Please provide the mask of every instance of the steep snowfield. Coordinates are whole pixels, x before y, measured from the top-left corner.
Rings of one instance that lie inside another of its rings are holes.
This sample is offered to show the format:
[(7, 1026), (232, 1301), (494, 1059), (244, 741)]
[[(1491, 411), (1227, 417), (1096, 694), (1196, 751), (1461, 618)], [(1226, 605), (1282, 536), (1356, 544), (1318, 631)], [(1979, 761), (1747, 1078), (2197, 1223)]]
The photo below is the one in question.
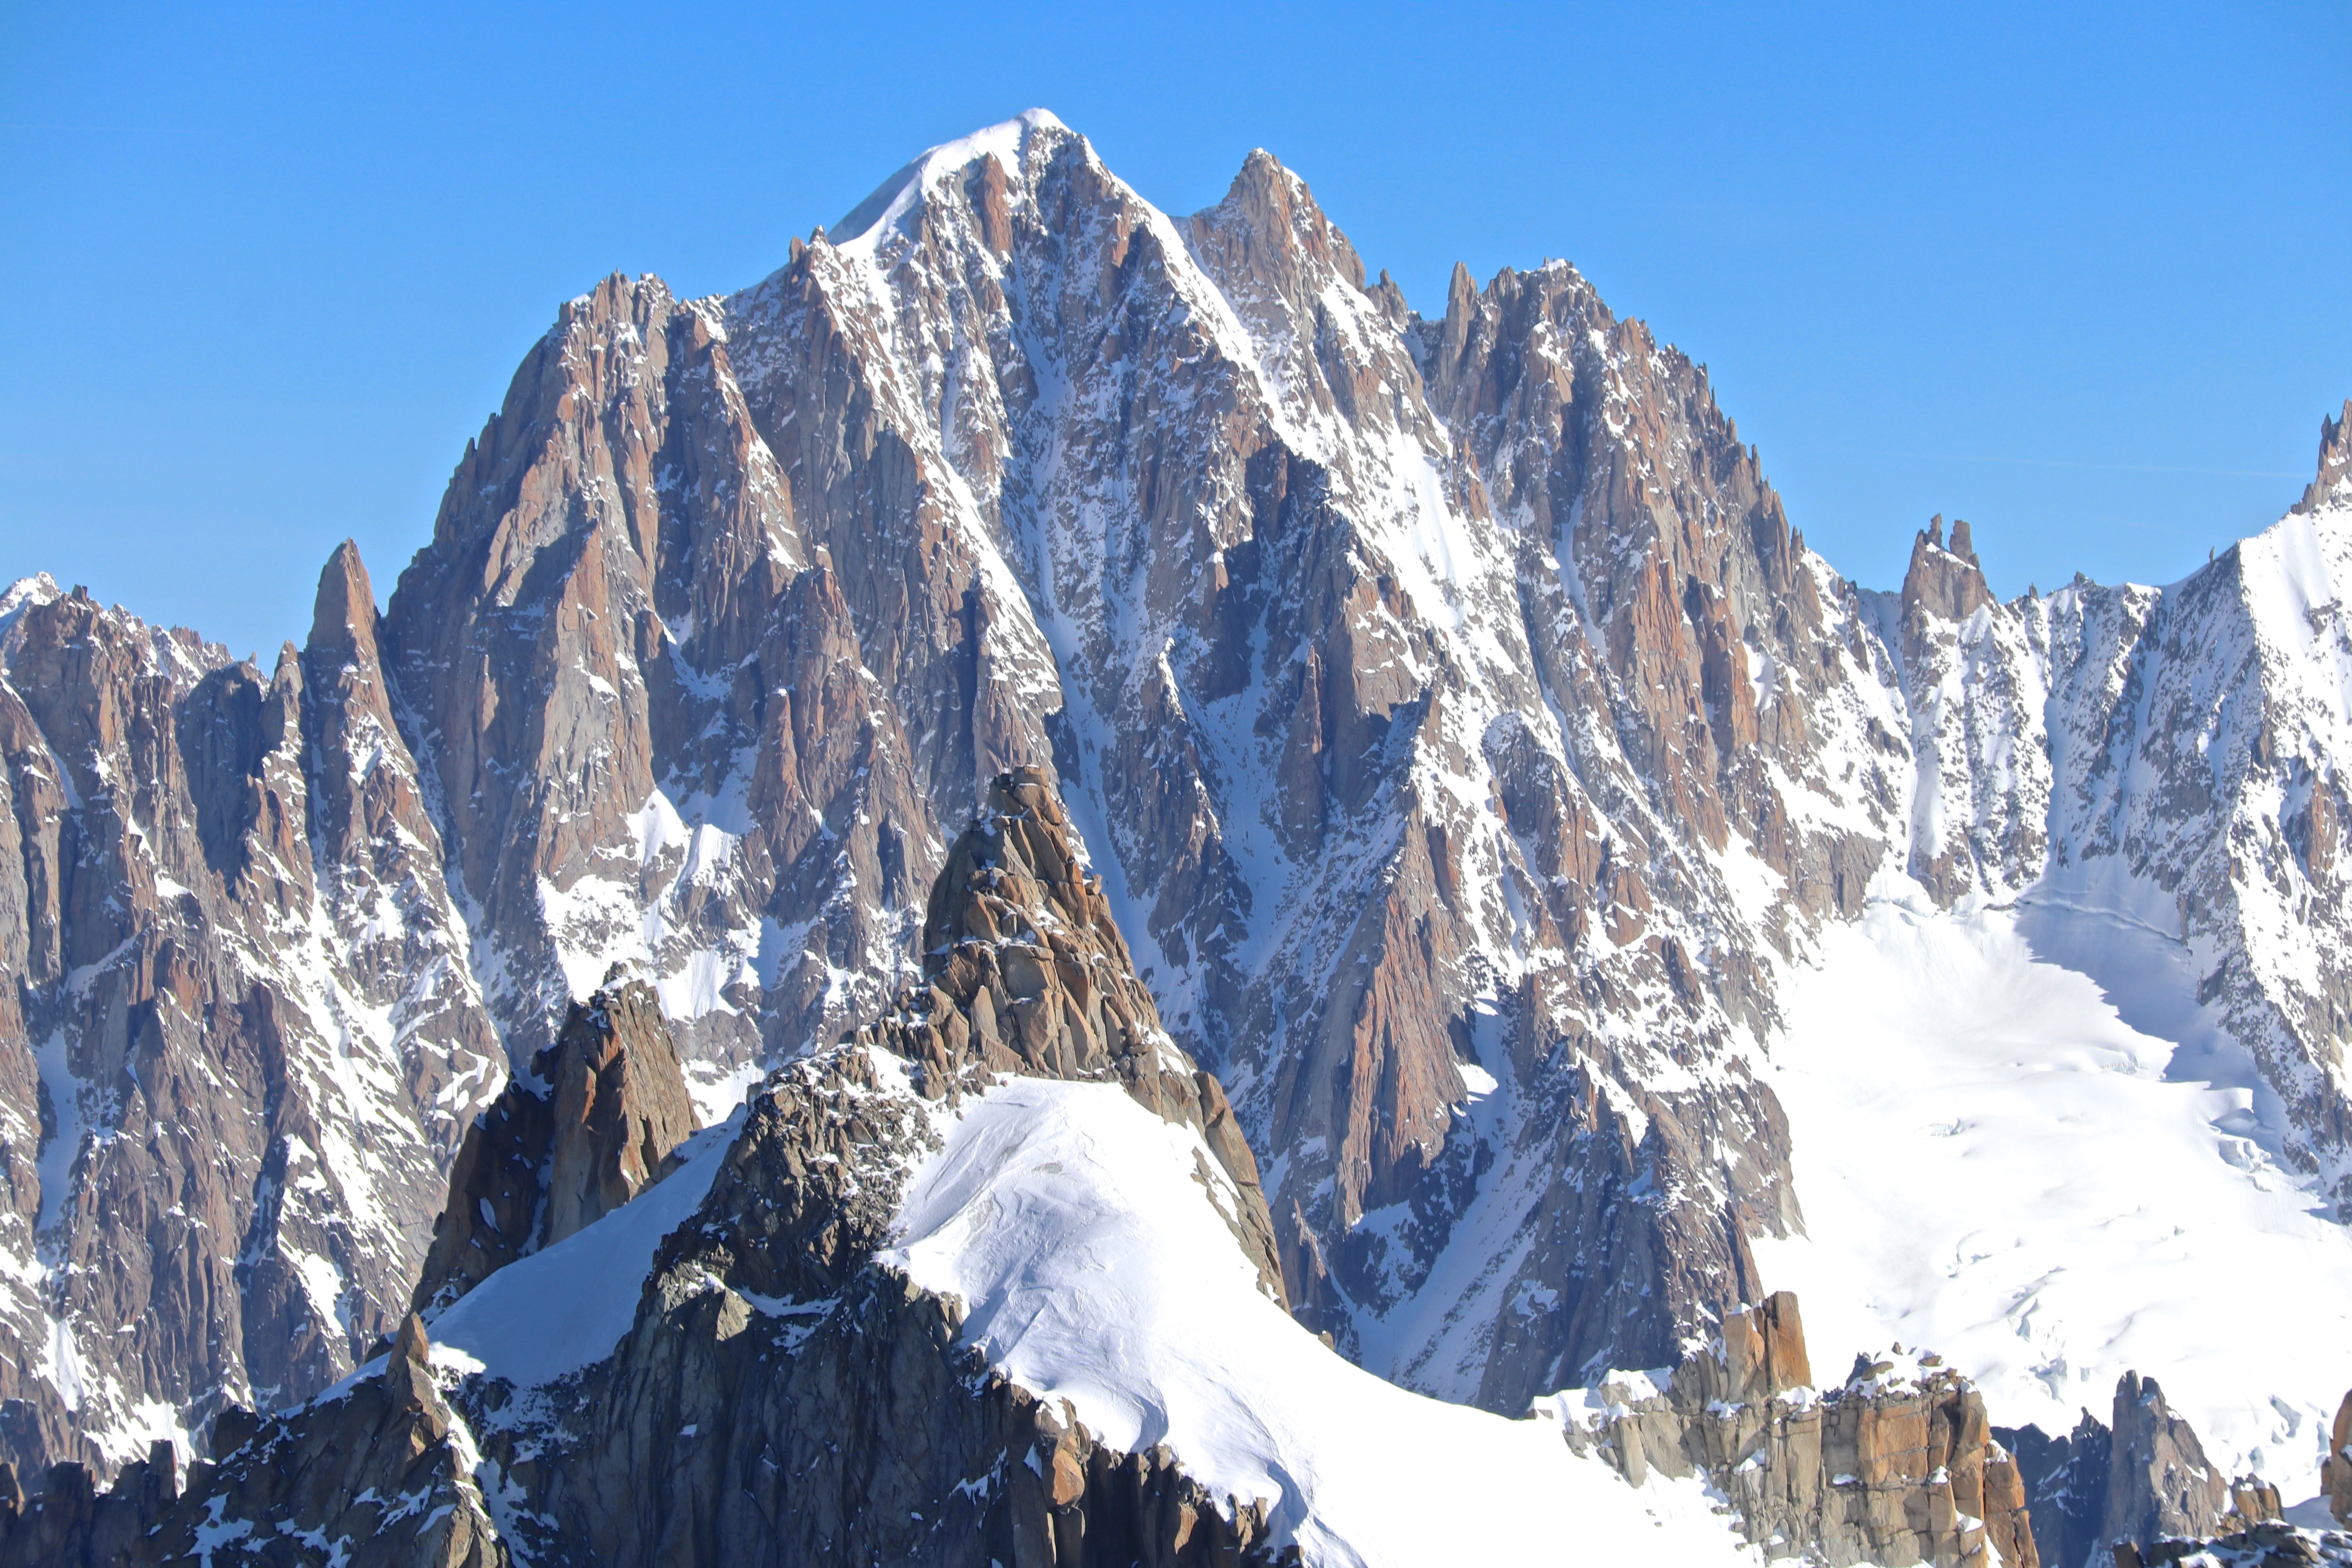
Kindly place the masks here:
[(2195, 1003), (2196, 970), (2180, 944), (2119, 916), (2053, 902), (1944, 914), (1901, 878), (1883, 877), (1865, 919), (1824, 933), (1817, 966), (1792, 974), (1777, 1085), (1792, 1122), (1796, 1177), (1809, 1237), (1755, 1244), (1768, 1285), (1800, 1293), (1818, 1367), (1832, 1376), (1844, 1355), (1895, 1341), (1938, 1351), (1982, 1387), (1996, 1422), (2067, 1428), (2084, 1406), (2105, 1421), (2117, 1376), (2130, 1367), (2157, 1377), (2221, 1465), (2258, 1469), (2293, 1500), (2312, 1494), (2328, 1419), (2352, 1380), (2352, 1238), (2266, 1151), (2252, 1068)]
[(639, 1290), (664, 1237), (691, 1216), (703, 1201), (742, 1122), (740, 1112), (725, 1123), (703, 1129), (677, 1149), (679, 1167), (626, 1204), (558, 1244), (503, 1268), (430, 1321), (434, 1364), (508, 1380), (520, 1387), (541, 1386), (604, 1359), (629, 1331), (638, 1311)]
[(1253, 1272), (1211, 1205), (1225, 1198), (1198, 1137), (1144, 1110), (1115, 1086), (1025, 1079), (1005, 1082), (939, 1122), (946, 1144), (917, 1172), (902, 1206), (902, 1243), (888, 1258), (930, 1289), (959, 1294), (970, 1307), (965, 1334), (1018, 1382), (1041, 1394), (1067, 1400), (1091, 1430), (1129, 1450), (1166, 1441), (1194, 1477), (1219, 1492), (1272, 1500), (1271, 1519), (1317, 1564), (1624, 1561), (1724, 1563), (1752, 1559), (1693, 1480), (1629, 1488), (1601, 1461), (1572, 1457), (1552, 1419), (1511, 1420), (1408, 1393), (1343, 1361), (1259, 1294)]

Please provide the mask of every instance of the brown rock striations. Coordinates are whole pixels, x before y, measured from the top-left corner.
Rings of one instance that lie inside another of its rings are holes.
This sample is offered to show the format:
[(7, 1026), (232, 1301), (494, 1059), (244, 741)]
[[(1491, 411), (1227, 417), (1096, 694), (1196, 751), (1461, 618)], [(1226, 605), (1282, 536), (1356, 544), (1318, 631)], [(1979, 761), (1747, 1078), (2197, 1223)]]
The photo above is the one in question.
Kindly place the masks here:
[(0, 640), (0, 782), (11, 852), (0, 858), (0, 942), (18, 984), (0, 1021), (0, 1130), (9, 1204), (0, 1221), (17, 1285), (0, 1315), (0, 1452), (28, 1472), (69, 1457), (108, 1472), (164, 1429), (194, 1435), (224, 1404), (290, 1402), (330, 1384), (394, 1321), (430, 1226), (428, 1189), (505, 1068), (469, 977), (465, 932), (440, 878), (440, 847), (386, 700), (364, 574), (347, 545), (327, 569), (309, 647), (284, 649), (270, 674), (183, 631), (163, 632), (37, 581), (12, 590)]
[(1571, 1447), (1596, 1447), (1636, 1486), (1654, 1468), (1672, 1477), (1701, 1473), (1730, 1501), (1745, 1535), (1769, 1557), (1799, 1556), (1836, 1568), (1863, 1562), (1899, 1568), (1923, 1563), (2033, 1568), (2040, 1562), (2021, 1471), (1991, 1433), (1979, 1392), (1933, 1356), (1861, 1357), (1843, 1387), (1814, 1389), (1795, 1299), (1784, 1292), (1727, 1320), (1724, 1335), (1675, 1368), (1664, 1393), (1646, 1376), (1538, 1402), (1538, 1412), (1559, 1415)]
[(614, 972), (587, 1002), (572, 1004), (555, 1043), (533, 1059), (530, 1077), (516, 1079), (469, 1131), (450, 1174), (448, 1194), (414, 1295), (418, 1311), (444, 1308), (509, 1262), (565, 1238), (627, 1201), (661, 1176), (666, 1156), (696, 1128), (696, 1114), (668, 1026), (653, 989)]
[[(676, 302), (656, 280), (614, 278), (564, 308), (454, 478), (430, 544), (403, 575), (383, 630), (418, 743), (437, 778), (450, 838), (494, 973), (489, 1005), (520, 1053), (541, 1047), (613, 961), (638, 960), (665, 979), (701, 953), (698, 1000), (678, 1011), (693, 1079), (714, 1115), (740, 1088), (749, 1062), (801, 1047), (845, 1016), (825, 1011), (829, 973), (886, 976), (912, 921), (906, 912), (937, 851), (929, 810), (910, 792), (905, 736), (861, 663), (839, 581), (799, 524), (793, 485), (750, 423), (716, 309)], [(763, 920), (814, 930), (806, 949), (755, 966)]]

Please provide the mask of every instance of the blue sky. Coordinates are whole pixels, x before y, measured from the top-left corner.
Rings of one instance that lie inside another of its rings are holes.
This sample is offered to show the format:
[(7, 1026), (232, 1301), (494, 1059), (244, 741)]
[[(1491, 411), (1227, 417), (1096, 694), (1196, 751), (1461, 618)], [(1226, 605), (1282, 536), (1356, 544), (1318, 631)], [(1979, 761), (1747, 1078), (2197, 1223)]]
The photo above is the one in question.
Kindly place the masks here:
[(2352, 395), (2352, 6), (1887, 7), (1247, 5), (820, 6), (421, 5), (368, 17), (359, 8), (0, 4), (0, 579), (37, 570), (252, 651), (304, 632), (317, 569), (341, 537), (357, 537), (383, 595), (428, 531), (448, 472), (559, 302), (613, 269), (657, 272), (687, 294), (751, 283), (919, 150), (1040, 103), (1082, 132), (1146, 198), (1180, 214), (1216, 200), (1251, 146), (1274, 150), (1417, 307), (1436, 310), (1457, 258), (1478, 275), (1565, 256), (1612, 301), (1700, 360), (1813, 545), (1868, 585), (1898, 582), (1912, 531), (1933, 511), (1969, 517), (1997, 590), (2091, 576), (2167, 582), (2284, 510), (2311, 474), (2319, 418)]

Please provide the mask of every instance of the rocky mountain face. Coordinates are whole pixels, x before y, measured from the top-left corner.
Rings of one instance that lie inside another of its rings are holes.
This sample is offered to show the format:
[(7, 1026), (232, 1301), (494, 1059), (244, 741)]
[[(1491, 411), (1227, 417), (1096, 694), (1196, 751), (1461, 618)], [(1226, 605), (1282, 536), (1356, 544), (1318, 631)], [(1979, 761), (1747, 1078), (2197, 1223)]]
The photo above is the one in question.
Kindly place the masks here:
[(555, 1043), (534, 1058), (530, 1077), (516, 1079), (469, 1129), (449, 1177), (447, 1196), (414, 1295), (419, 1310), (446, 1306), (506, 1264), (565, 1238), (628, 1201), (666, 1173), (665, 1157), (696, 1129), (695, 1112), (671, 1035), (651, 988), (614, 972), (585, 1003), (572, 1003)]
[[(1951, 907), (2040, 899), (2115, 912), (2179, 936), (2276, 1104), (2260, 1131), (2340, 1202), (2352, 1198), (2341, 1046), (2352, 1001), (2338, 888), (2352, 472), (2342, 420), (2326, 425), (2319, 477), (2293, 516), (2180, 584), (1993, 596), (1963, 522), (1924, 530), (1899, 594), (1862, 591), (1807, 548), (1696, 363), (1609, 310), (1570, 266), (1454, 279), (1441, 316), (1416, 315), (1271, 156), (1252, 153), (1220, 204), (1183, 219), (1152, 209), (1052, 116), (1035, 112), (922, 156), (753, 288), (699, 301), (616, 275), (563, 308), (455, 471), (432, 531), (382, 615), (348, 545), (328, 565), (309, 643), (260, 668), (31, 579), (1, 604), (0, 952), (23, 981), (0, 1005), (1, 1447), (27, 1474), (69, 1456), (107, 1470), (232, 1404), (284, 1405), (341, 1378), (413, 1297), (432, 1303), (547, 1240), (558, 1146), (621, 1162), (565, 1190), (580, 1218), (640, 1189), (689, 1124), (723, 1120), (768, 1069), (856, 1032), (892, 1059), (1113, 1076), (1202, 1135), (1268, 1289), (1368, 1368), (1499, 1412), (1624, 1366), (1670, 1366), (1766, 1294), (1748, 1239), (1798, 1230), (1787, 1123), (1768, 1083), (1780, 977), (1822, 928), (1895, 886)], [(992, 967), (935, 969), (926, 895), (1003, 770), (1056, 789), (1102, 879), (1013, 932), (984, 900), (954, 918)], [(621, 1120), (539, 1134), (566, 1091), (530, 1065), (551, 1049), (581, 1088), (624, 1063)], [(575, 1034), (615, 963), (645, 981), (598, 1045)], [(639, 1103), (657, 1010), (679, 1074)], [(1161, 1026), (1182, 1073), (1121, 1066)]]
[[(1754, 672), (1771, 660), (1790, 702), (1821, 682), (1822, 584), (1691, 365), (1621, 326), (1564, 268), (1456, 301), (1444, 327), (1416, 322), (1273, 159), (1254, 155), (1223, 204), (1181, 225), (1148, 207), (1050, 117), (1034, 116), (928, 156), (758, 288), (719, 301), (677, 302), (655, 281), (613, 279), (566, 310), (454, 481), (433, 540), (394, 593), (384, 636), (476, 923), (488, 1005), (512, 1042), (534, 1040), (614, 958), (646, 964), (714, 1106), (745, 1063), (821, 1042), (871, 1015), (908, 961), (916, 900), (981, 778), (1007, 763), (1041, 766), (1072, 793), (1171, 1031), (1234, 1083), (1239, 1122), (1269, 1155), (1270, 1196), (1297, 1310), (1376, 1365), (1507, 1408), (1596, 1356), (1666, 1361), (1685, 1330), (1753, 1293), (1747, 1235), (1791, 1226), (1782, 1121), (1743, 1051), (1773, 1017), (1760, 933), (1727, 889), (1735, 821), (1823, 912), (1857, 900), (1870, 858), (1781, 806), (1756, 746), (1801, 747), (1793, 708), (1759, 714)], [(1499, 516), (1482, 480), (1508, 445), (1518, 473)], [(1783, 650), (1746, 651), (1755, 616)], [(1470, 438), (1477, 399), (1507, 408)]]
[(1721, 1337), (1675, 1369), (1663, 1390), (1647, 1375), (1557, 1396), (1570, 1443), (1593, 1445), (1636, 1487), (1654, 1469), (1670, 1476), (1701, 1473), (1731, 1502), (1747, 1539), (1770, 1555), (1798, 1554), (1836, 1568), (1853, 1563), (2005, 1564), (2034, 1568), (2041, 1563), (2024, 1482), (2011, 1454), (1993, 1436), (1978, 1391), (1932, 1355), (1860, 1356), (1843, 1386), (1816, 1389), (1794, 1297), (1779, 1293), (1727, 1319)]
[[(312, 1402), (270, 1416), (226, 1410), (183, 1489), (168, 1443), (100, 1494), (79, 1465), (55, 1466), (36, 1500), (0, 1495), (0, 1568), (20, 1563), (158, 1563), (233, 1548), (291, 1563), (621, 1563), (708, 1560), (1191, 1564), (1297, 1562), (1298, 1497), (1218, 1497), (1192, 1473), (1215, 1438), (1181, 1406), (1154, 1417), (1175, 1442), (1121, 1448), (999, 1365), (995, 1333), (967, 1318), (982, 1303), (919, 1285), (896, 1250), (912, 1184), (1037, 1157), (986, 1135), (943, 1153), (957, 1121), (1022, 1079), (1108, 1087), (1182, 1136), (1202, 1205), (1221, 1215), (1224, 1248), (1287, 1332), (1277, 1245), (1257, 1168), (1214, 1076), (1196, 1068), (1166, 1032), (1049, 776), (1029, 768), (1000, 775), (927, 900), (921, 978), (851, 1039), (778, 1070), (726, 1124), (682, 1144), (601, 1213), (554, 1237), (548, 1218), (633, 1146), (599, 1129), (651, 1127), (685, 1089), (646, 987), (616, 984), (572, 1009), (559, 1042), (534, 1063), (545, 1089), (518, 1081), (475, 1127), (459, 1170), (519, 1168), (539, 1192), (537, 1242), (427, 1307), (451, 1348), (437, 1354), (413, 1314), (383, 1357)], [(1934, 1355), (1860, 1356), (1843, 1387), (1817, 1388), (1796, 1300), (1783, 1292), (1736, 1311), (1674, 1369), (1541, 1400), (1524, 1424), (1644, 1488), (1653, 1475), (1702, 1479), (1753, 1549), (1830, 1563), (2038, 1563), (2022, 1468), (1993, 1436), (1980, 1396)], [(2193, 1434), (2136, 1374), (2117, 1389), (2109, 1470), (2075, 1508), (2060, 1484), (2040, 1503), (2063, 1531), (2102, 1506), (2100, 1542), (2151, 1543), (2276, 1520), (2276, 1492), (2221, 1487)], [(509, 1209), (458, 1184), (436, 1235), (436, 1258), (475, 1204), (488, 1222)], [(488, 1158), (529, 1125), (543, 1127), (537, 1163)], [(1073, 1233), (1090, 1253), (1098, 1215)]]
[(2071, 1434), (2053, 1438), (2033, 1427), (1995, 1430), (1995, 1436), (2014, 1452), (2030, 1496), (2032, 1523), (2045, 1560), (2066, 1568), (2105, 1564), (2117, 1547), (2236, 1534), (2282, 1519), (2279, 1492), (2252, 1476), (2229, 1480), (2228, 1472), (2210, 1462), (2193, 1427), (2168, 1406), (2156, 1380), (2129, 1372), (2117, 1383), (2109, 1425), (2085, 1412)]
[(2331, 1513), (2339, 1523), (2352, 1524), (2352, 1392), (2347, 1392), (2332, 1423), (2321, 1478), (2322, 1491)]
[[(2076, 584), (2000, 605), (1985, 593), (1964, 531), (1956, 524), (1948, 548), (1934, 527), (1921, 536), (1900, 601), (1876, 599), (1876, 616), (1900, 628), (1901, 674), (1919, 773), (1908, 816), (1908, 872), (1945, 903), (2011, 900), (2088, 910), (2178, 936), (2201, 972), (2197, 998), (2251, 1056), (2278, 1110), (2233, 1130), (2277, 1142), (2288, 1165), (2309, 1174), (2340, 1208), (2352, 1198), (2342, 1044), (2352, 1023), (2352, 980), (2337, 882), (2344, 804), (2336, 764), (2352, 736), (2344, 727), (2347, 644), (2336, 584), (2352, 579), (2352, 487), (2326, 480), (2278, 525), (2222, 552), (2213, 563), (2167, 589)], [(2330, 422), (2322, 476), (2340, 460), (2341, 426)]]
[(443, 879), (444, 850), (381, 666), (373, 590), (348, 544), (328, 563), (309, 641), (265, 669), (182, 631), (163, 632), (38, 578), (12, 590), (0, 615), (0, 956), (14, 983), (0, 1004), (0, 1170), (6, 1173), (0, 1354), (0, 1449), (29, 1474), (68, 1458), (110, 1471), (163, 1437), (185, 1445), (215, 1410), (301, 1397), (332, 1382), (396, 1322), (424, 1250), (449, 1162), (476, 1110), (504, 1082), (505, 1058), (474, 983), (468, 932)]
[[(593, 1281), (635, 1301), (612, 1342), (567, 1347), (578, 1363), (542, 1382), (504, 1362), (437, 1381), (423, 1321), (412, 1315), (384, 1358), (313, 1404), (263, 1420), (235, 1411), (214, 1429), (217, 1462), (199, 1465), (185, 1487), (130, 1485), (68, 1509), (44, 1500), (0, 1537), (0, 1563), (47, 1561), (16, 1549), (68, 1541), (91, 1563), (172, 1562), (193, 1547), (279, 1543), (284, 1561), (457, 1564), (727, 1561), (1220, 1564), (1266, 1562), (1263, 1507), (1207, 1495), (1164, 1447), (1129, 1454), (1105, 1446), (1054, 1403), (1014, 1385), (957, 1339), (964, 1304), (920, 1289), (878, 1257), (908, 1171), (940, 1142), (931, 1122), (1006, 1076), (1105, 1082), (1195, 1135), (1205, 1202), (1216, 1202), (1269, 1295), (1281, 1300), (1271, 1228), (1252, 1159), (1214, 1079), (1187, 1060), (1164, 1031), (1045, 775), (1019, 771), (994, 781), (979, 820), (954, 846), (927, 908), (923, 976), (868, 1030), (776, 1073), (696, 1163), (673, 1163), (669, 1182), (699, 1184), (676, 1229), (648, 1231), (636, 1269)], [(574, 1008), (558, 1044), (539, 1059), (560, 1126), (583, 1075), (637, 1060), (658, 1089), (665, 1045), (646, 988), (621, 984)], [(542, 1349), (562, 1331), (536, 1295), (504, 1304), (478, 1280), (463, 1300), (436, 1310), (441, 1323), (512, 1313), (511, 1331)], [(547, 1159), (546, 1214), (568, 1193), (560, 1132)], [(477, 1129), (516, 1125), (520, 1081)], [(479, 1199), (453, 1192), (452, 1214)]]

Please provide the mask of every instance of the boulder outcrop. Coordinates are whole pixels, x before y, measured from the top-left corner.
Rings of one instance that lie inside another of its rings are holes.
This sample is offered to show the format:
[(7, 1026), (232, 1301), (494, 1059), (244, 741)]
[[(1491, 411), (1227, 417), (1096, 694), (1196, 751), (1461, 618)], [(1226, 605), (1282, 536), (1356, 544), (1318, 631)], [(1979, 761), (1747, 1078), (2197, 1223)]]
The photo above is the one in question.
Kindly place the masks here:
[(2294, 510), (2305, 514), (2317, 513), (2325, 507), (2352, 499), (2352, 399), (2347, 399), (2340, 415), (2322, 417), (2316, 475), (2305, 489)]

